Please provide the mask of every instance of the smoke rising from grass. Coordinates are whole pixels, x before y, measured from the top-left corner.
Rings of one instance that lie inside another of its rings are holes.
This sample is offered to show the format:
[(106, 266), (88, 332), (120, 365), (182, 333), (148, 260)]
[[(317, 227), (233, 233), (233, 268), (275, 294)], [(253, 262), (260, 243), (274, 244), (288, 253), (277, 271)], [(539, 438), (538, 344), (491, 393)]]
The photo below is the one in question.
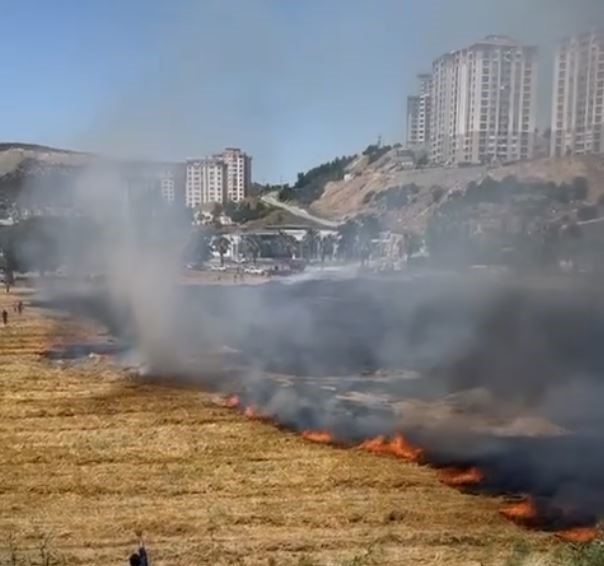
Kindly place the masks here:
[[(598, 293), (573, 284), (550, 290), (543, 277), (536, 288), (475, 277), (431, 275), (416, 279), (390, 281), (361, 277), (338, 281), (321, 278), (301, 283), (186, 288), (181, 284), (182, 252), (191, 228), (160, 207), (143, 215), (136, 195), (126, 190), (127, 174), (119, 164), (98, 160), (89, 165), (75, 182), (74, 205), (90, 225), (81, 232), (53, 231), (52, 236), (71, 269), (60, 290), (66, 305), (80, 310), (101, 320), (136, 354), (143, 375), (179, 379), (240, 397), (242, 403), (282, 426), (298, 431), (327, 430), (338, 442), (353, 443), (402, 430), (427, 449), (431, 461), (444, 465), (478, 465), (486, 471), (486, 487), (493, 491), (534, 494), (564, 508), (581, 508), (590, 518), (604, 513), (603, 491), (602, 426), (604, 315)], [(123, 155), (162, 153), (178, 133), (181, 151), (208, 152), (235, 139), (247, 146), (246, 134), (224, 114), (202, 103), (186, 88), (190, 73), (211, 74), (225, 70), (224, 60), (235, 63), (237, 72), (224, 71), (232, 92), (246, 92), (247, 111), (257, 117), (257, 130), (270, 132), (274, 124), (265, 120), (293, 96), (302, 109), (322, 107), (312, 101), (316, 84), (302, 84), (292, 76), (274, 88), (274, 106), (262, 98), (266, 90), (256, 84), (251, 97), (239, 80), (251, 58), (266, 61), (259, 74), (278, 74), (287, 71), (287, 60), (273, 44), (289, 53), (299, 45), (283, 36), (278, 26), (263, 25), (261, 34), (251, 25), (245, 36), (255, 48), (243, 54), (227, 42), (223, 61), (207, 55), (196, 58), (198, 31), (190, 29), (168, 62), (183, 56), (166, 76), (152, 68), (149, 72), (170, 87), (154, 89), (145, 81), (90, 129), (95, 146)], [(345, 66), (321, 67), (325, 84), (351, 79), (358, 86), (358, 62), (348, 57)], [(533, 426), (507, 426), (529, 416), (552, 420), (564, 430), (536, 434)], [(305, 46), (317, 61), (341, 40), (337, 30), (317, 48)], [(306, 132), (305, 111), (292, 117), (291, 132)], [(259, 135), (266, 163), (277, 144)], [(362, 36), (365, 26), (347, 24), (344, 35)], [(200, 105), (210, 125), (189, 119)], [(244, 27), (247, 10), (234, 16), (237, 27)], [(356, 40), (339, 49), (370, 49)], [(400, 404), (413, 403), (425, 409), (410, 419), (412, 408)], [(211, 4), (218, 15), (227, 15), (222, 3)], [(195, 146), (202, 131), (208, 146)], [(100, 276), (94, 284), (86, 280), (92, 272)], [(394, 67), (376, 56), (375, 65)], [(28, 241), (21, 245), (27, 257)]]

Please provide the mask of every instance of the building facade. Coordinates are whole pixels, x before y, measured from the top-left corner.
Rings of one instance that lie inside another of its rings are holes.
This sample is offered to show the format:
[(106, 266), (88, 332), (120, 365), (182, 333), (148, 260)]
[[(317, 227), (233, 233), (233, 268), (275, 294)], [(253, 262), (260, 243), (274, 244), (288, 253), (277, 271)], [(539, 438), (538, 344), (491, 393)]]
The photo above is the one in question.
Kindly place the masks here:
[(589, 153), (604, 153), (604, 29), (599, 29), (577, 36), (565, 39), (558, 47), (555, 60), (552, 112), (552, 127), (550, 152), (552, 156), (577, 155)]
[(224, 152), (214, 157), (224, 162), (226, 166), (226, 194), (229, 201), (237, 203), (243, 201), (249, 194), (251, 183), (251, 158), (245, 153), (238, 148), (226, 148)]
[(448, 53), (433, 62), (430, 131), (430, 155), (433, 162), (443, 164), (506, 162), (528, 159), (533, 157), (536, 125), (537, 47), (524, 46), (507, 37), (499, 36), (489, 36), (469, 47)]
[(418, 74), (419, 86), (419, 91), (417, 95), (409, 96), (407, 100), (407, 133), (406, 138), (407, 146), (411, 148), (417, 148), (426, 147), (430, 139), (430, 129), (432, 98), (432, 76), (429, 74)]
[(188, 161), (186, 165), (185, 198), (186, 207), (195, 208), (200, 206), (217, 204), (224, 204), (227, 199), (226, 187), (227, 169), (226, 165), (221, 159), (203, 159)]
[(161, 170), (159, 177), (160, 189), (162, 199), (166, 202), (170, 204), (174, 203), (176, 199), (176, 181), (174, 171), (168, 168), (166, 168)]
[(211, 158), (192, 160), (187, 161), (185, 179), (185, 203), (187, 207), (192, 208), (203, 206), (209, 207), (215, 203), (223, 204), (227, 202), (240, 202), (248, 196), (251, 185), (251, 157), (237, 148), (227, 148), (224, 152), (215, 155)]

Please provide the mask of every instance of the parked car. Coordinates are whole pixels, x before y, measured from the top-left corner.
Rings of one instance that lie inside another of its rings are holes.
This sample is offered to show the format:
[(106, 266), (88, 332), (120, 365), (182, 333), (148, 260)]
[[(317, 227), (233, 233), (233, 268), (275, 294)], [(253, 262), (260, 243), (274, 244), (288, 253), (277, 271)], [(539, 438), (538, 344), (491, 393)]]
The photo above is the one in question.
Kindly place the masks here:
[(255, 266), (251, 266), (253, 267), (245, 267), (244, 272), (249, 274), (256, 275), (266, 275), (267, 271), (263, 269)]

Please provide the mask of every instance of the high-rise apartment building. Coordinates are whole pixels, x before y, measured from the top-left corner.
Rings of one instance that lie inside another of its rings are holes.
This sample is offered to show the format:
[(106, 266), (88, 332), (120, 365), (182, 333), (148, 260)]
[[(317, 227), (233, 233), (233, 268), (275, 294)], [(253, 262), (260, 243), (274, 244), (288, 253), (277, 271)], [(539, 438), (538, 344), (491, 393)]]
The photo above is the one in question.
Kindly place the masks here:
[(215, 158), (221, 160), (225, 163), (227, 168), (226, 175), (226, 192), (228, 201), (239, 202), (243, 200), (248, 196), (251, 183), (251, 158), (238, 148), (226, 148), (224, 152), (215, 156)]
[(223, 204), (227, 200), (226, 188), (227, 166), (222, 160), (216, 159), (203, 159), (188, 161), (186, 165), (185, 197), (186, 201), (186, 206), (192, 208), (202, 205), (209, 205), (215, 203)]
[(430, 152), (432, 161), (443, 164), (469, 163), (504, 162), (529, 159), (533, 156), (536, 125), (537, 52), (535, 47), (524, 46), (507, 37), (499, 36), (489, 36), (469, 47), (448, 53), (433, 62), (430, 137)]
[(412, 147), (425, 147), (429, 143), (430, 137), (430, 129), (432, 89), (432, 76), (429, 74), (418, 74), (419, 86), (419, 91), (417, 95), (409, 96), (407, 100), (407, 146)]
[(170, 168), (166, 168), (161, 170), (159, 175), (160, 189), (161, 195), (163, 200), (168, 203), (172, 204), (175, 202), (176, 194), (176, 185), (175, 174)]
[(186, 206), (193, 208), (198, 206), (216, 203), (223, 204), (227, 202), (240, 202), (248, 196), (251, 184), (251, 157), (237, 148), (227, 148), (224, 152), (215, 155), (211, 158), (186, 161), (186, 168), (185, 195)]
[(565, 39), (558, 47), (555, 62), (552, 114), (551, 156), (561, 156), (569, 154), (604, 153), (604, 29), (599, 29), (577, 36)]

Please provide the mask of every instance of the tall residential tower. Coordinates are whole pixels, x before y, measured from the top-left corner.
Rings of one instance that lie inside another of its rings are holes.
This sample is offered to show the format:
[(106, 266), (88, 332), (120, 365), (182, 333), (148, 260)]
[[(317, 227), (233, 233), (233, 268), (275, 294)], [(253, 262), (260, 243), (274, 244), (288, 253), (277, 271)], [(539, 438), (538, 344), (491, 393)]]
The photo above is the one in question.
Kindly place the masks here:
[(201, 205), (223, 204), (226, 200), (226, 179), (227, 169), (225, 163), (220, 160), (214, 159), (189, 160), (186, 165), (186, 206), (190, 208), (195, 208)]
[(418, 74), (419, 86), (419, 90), (417, 95), (409, 96), (407, 100), (407, 137), (406, 135), (407, 146), (411, 148), (427, 147), (430, 137), (431, 102), (432, 94), (432, 76), (429, 74)]
[(604, 153), (604, 28), (566, 39), (560, 44), (556, 53), (552, 113), (551, 156), (560, 156), (571, 154)]
[(186, 206), (192, 209), (201, 205), (225, 204), (227, 202), (240, 202), (248, 196), (251, 185), (251, 157), (237, 148), (227, 148), (225, 151), (210, 158), (190, 160), (186, 162), (186, 180), (185, 184)]
[(448, 53), (435, 60), (433, 64), (432, 83), (432, 100), (430, 134), (430, 149), (432, 161), (443, 164), (470, 163), (484, 163), (496, 161), (513, 161), (529, 159), (533, 156), (536, 124), (537, 48), (522, 45), (505, 36), (489, 36), (469, 47)]
[(251, 185), (251, 157), (237, 148), (227, 148), (221, 153), (214, 157), (224, 162), (227, 168), (226, 175), (226, 191), (227, 199), (232, 202), (239, 202), (243, 200), (248, 196)]

